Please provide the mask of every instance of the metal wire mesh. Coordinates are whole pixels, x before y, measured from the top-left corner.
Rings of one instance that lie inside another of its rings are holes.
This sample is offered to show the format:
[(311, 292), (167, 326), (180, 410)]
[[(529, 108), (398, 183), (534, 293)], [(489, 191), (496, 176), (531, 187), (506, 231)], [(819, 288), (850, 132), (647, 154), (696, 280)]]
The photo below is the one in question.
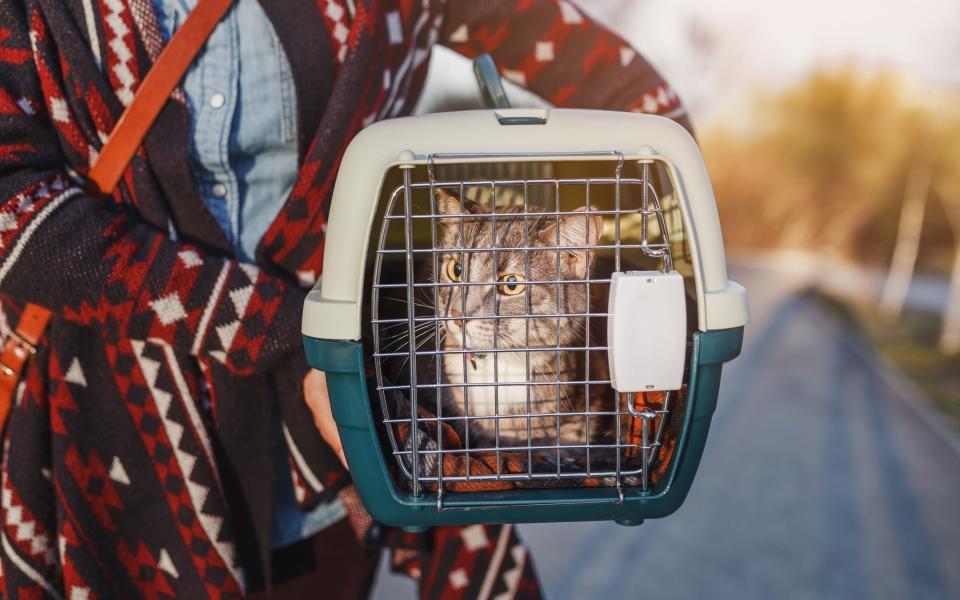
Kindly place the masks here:
[(675, 394), (668, 392), (656, 404), (613, 391), (606, 368), (606, 305), (611, 273), (631, 268), (673, 269), (671, 234), (683, 231), (679, 210), (663, 209), (662, 197), (672, 192), (657, 178), (655, 161), (626, 164), (620, 153), (574, 155), (431, 156), (427, 170), (403, 169), (403, 181), (388, 194), (372, 269), (371, 318), (374, 375), (386, 434), (400, 473), (417, 496), (427, 487), (438, 492), (438, 504), (448, 484), (510, 482), (583, 484), (650, 487), (650, 469), (661, 446)]

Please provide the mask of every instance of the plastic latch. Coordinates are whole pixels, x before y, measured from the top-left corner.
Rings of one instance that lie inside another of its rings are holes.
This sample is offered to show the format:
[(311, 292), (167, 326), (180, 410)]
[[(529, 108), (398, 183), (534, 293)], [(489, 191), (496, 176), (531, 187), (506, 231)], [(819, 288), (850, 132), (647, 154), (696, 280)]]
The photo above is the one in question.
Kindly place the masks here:
[(686, 302), (682, 275), (675, 271), (665, 273), (657, 271), (631, 271), (614, 273), (609, 291), (607, 332), (609, 367), (612, 387), (620, 393), (676, 390), (681, 388), (686, 348)]

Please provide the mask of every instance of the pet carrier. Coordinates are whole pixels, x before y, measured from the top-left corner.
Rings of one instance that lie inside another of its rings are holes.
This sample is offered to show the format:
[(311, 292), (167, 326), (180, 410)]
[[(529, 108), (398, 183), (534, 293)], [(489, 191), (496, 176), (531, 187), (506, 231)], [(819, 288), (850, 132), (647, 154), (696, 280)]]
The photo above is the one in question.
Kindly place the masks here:
[(696, 143), (680, 125), (658, 116), (585, 110), (501, 109), (429, 115), (385, 121), (363, 130), (348, 147), (337, 179), (329, 216), (322, 278), (304, 303), (303, 336), (310, 365), (326, 372), (333, 411), (351, 473), (364, 504), (378, 521), (414, 529), (439, 524), (613, 520), (629, 525), (670, 514), (683, 502), (698, 467), (716, 402), (722, 364), (738, 356), (748, 313), (745, 290), (727, 278), (721, 233), (709, 179)]

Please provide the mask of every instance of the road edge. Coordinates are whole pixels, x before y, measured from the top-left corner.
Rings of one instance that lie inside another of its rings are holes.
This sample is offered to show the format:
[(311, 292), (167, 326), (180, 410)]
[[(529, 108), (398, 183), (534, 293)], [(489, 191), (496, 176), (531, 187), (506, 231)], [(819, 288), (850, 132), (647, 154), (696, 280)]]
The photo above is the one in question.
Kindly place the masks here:
[[(830, 329), (830, 334), (846, 349), (885, 383), (903, 403), (943, 441), (960, 459), (960, 433), (944, 422), (944, 418), (927, 395), (891, 360), (873, 347), (858, 328), (826, 310), (820, 310), (825, 316), (836, 323), (837, 329)], [(851, 335), (839, 335), (840, 329)]]

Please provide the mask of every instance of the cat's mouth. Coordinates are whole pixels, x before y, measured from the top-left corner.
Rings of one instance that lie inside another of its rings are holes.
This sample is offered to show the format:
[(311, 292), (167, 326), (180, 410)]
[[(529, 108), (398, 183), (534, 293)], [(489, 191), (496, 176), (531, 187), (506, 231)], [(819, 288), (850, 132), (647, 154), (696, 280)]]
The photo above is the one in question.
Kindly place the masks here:
[(467, 352), (466, 357), (471, 366), (473, 370), (477, 370), (476, 360), (482, 360), (486, 358), (486, 353), (479, 353)]
[(462, 348), (467, 351), (465, 355), (466, 360), (471, 366), (474, 371), (477, 370), (477, 360), (484, 360), (487, 356), (487, 352), (474, 352), (469, 350), (470, 347), (484, 347), (483, 342), (476, 339), (470, 334), (464, 331), (452, 323), (448, 323), (449, 332), (453, 335), (452, 339), (455, 345)]

